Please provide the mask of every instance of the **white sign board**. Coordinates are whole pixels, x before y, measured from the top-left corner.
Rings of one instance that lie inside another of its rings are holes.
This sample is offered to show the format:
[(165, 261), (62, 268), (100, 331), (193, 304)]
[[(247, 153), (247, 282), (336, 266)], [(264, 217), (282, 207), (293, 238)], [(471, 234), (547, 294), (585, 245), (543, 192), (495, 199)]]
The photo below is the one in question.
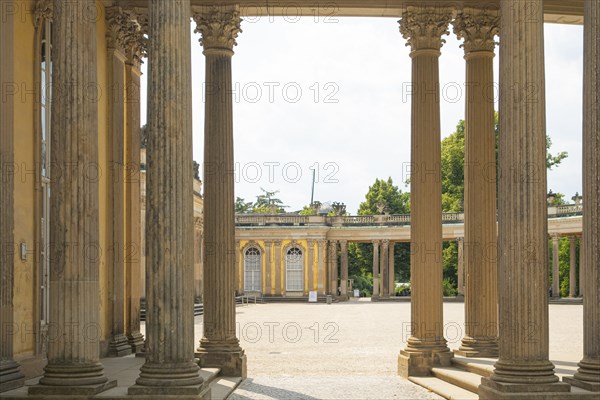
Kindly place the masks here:
[(317, 291), (309, 291), (309, 296), (308, 301), (311, 302), (317, 302)]
[(360, 297), (359, 289), (354, 289), (354, 297)]

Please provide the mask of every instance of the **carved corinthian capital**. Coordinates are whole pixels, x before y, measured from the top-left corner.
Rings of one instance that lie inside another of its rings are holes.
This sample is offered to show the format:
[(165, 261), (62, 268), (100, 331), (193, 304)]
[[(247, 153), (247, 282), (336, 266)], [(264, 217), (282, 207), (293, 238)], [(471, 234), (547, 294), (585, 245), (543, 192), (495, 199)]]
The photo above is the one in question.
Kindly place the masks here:
[(107, 33), (107, 37), (109, 45), (118, 49), (125, 55), (128, 60), (139, 67), (142, 62), (142, 57), (146, 56), (146, 44), (147, 40), (145, 36), (142, 24), (145, 19), (143, 15), (132, 9), (124, 9), (117, 6), (106, 8)]
[(459, 39), (464, 39), (463, 46), (466, 54), (483, 51), (493, 52), (496, 44), (493, 37), (499, 33), (500, 16), (498, 11), (473, 8), (464, 8), (457, 16), (453, 23), (455, 33)]
[(206, 11), (194, 14), (193, 18), (197, 25), (194, 33), (201, 33), (202, 37), (199, 41), (205, 50), (225, 50), (232, 51), (233, 46), (237, 45), (236, 39), (238, 35), (242, 31), (240, 27), (241, 20), (239, 11), (237, 7), (225, 8), (213, 6)]
[(53, 2), (50, 0), (38, 0), (36, 4), (35, 9), (33, 16), (33, 22), (35, 27), (39, 27), (42, 21), (47, 20), (52, 21), (53, 17)]
[(407, 46), (411, 46), (411, 51), (426, 50), (434, 50), (439, 51), (445, 41), (441, 36), (449, 33), (448, 27), (452, 17), (453, 12), (451, 8), (427, 7), (421, 7), (409, 6), (405, 12), (403, 12), (402, 17), (399, 21), (400, 27), (400, 32), (407, 41)]

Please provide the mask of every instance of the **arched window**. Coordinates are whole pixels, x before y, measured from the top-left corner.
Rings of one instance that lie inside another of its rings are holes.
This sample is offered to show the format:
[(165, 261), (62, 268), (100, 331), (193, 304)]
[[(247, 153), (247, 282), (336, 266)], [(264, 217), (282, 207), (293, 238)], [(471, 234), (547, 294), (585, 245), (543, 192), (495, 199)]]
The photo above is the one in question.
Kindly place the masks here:
[(292, 247), (287, 251), (286, 258), (286, 291), (304, 291), (304, 269), (303, 254), (301, 249), (297, 247)]
[(255, 247), (250, 247), (245, 251), (244, 258), (244, 290), (252, 292), (253, 291), (261, 291), (261, 254), (259, 249)]

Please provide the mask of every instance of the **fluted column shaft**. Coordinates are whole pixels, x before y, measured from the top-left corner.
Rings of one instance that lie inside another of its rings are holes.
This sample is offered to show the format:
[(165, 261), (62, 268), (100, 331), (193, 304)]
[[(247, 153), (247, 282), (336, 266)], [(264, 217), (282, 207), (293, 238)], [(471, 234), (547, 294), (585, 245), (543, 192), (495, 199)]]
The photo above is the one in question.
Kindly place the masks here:
[[(20, 371), (19, 366), (13, 359), (13, 336), (10, 328), (13, 324), (14, 254), (15, 247), (13, 234), (14, 222), (14, 177), (11, 168), (14, 162), (13, 136), (14, 132), (14, 105), (15, 97), (7, 90), (5, 99), (0, 102), (0, 202), (1, 206), (0, 211), (0, 326), (3, 326), (0, 330), (0, 393), (23, 385), (23, 375)], [(0, 6), (0, 18), (2, 22), (0, 26), (0, 85), (10, 84), (14, 83), (14, 56), (14, 21), (14, 14), (9, 12), (12, 1)]]
[(395, 269), (394, 267), (395, 247), (393, 242), (390, 242), (388, 252), (388, 271), (389, 277), (388, 281), (389, 287), (389, 295), (394, 297), (395, 293)]
[(193, 312), (194, 290), (194, 240), (191, 87), (191, 61), (189, 19), (190, 0), (171, 1), (149, 0), (149, 7), (148, 128), (146, 200), (146, 323), (147, 346), (146, 361), (134, 386), (129, 388), (129, 394), (160, 394), (199, 393), (203, 380), (199, 375), (199, 367), (194, 361), (194, 317)]
[(49, 336), (57, 338), (48, 342), (48, 364), (39, 385), (30, 387), (29, 394), (66, 395), (77, 389), (81, 394), (95, 394), (109, 386), (99, 359), (99, 262), (101, 253), (99, 244), (98, 149), (98, 112), (96, 100), (84, 89), (97, 86), (96, 24), (94, 19), (81, 17), (85, 9), (96, 6), (93, 0), (82, 0), (68, 3), (56, 0), (54, 4), (53, 33), (53, 88), (51, 129), (53, 133), (51, 138), (52, 194), (50, 205), (50, 241), (49, 248), (50, 270), (50, 317)]
[(480, 398), (493, 399), (514, 396), (514, 392), (563, 392), (569, 390), (569, 385), (558, 383), (553, 364), (549, 361), (548, 314), (547, 289), (548, 285), (546, 170), (545, 100), (543, 13), (530, 11), (543, 9), (543, 0), (501, 1), (500, 92), (500, 122), (499, 167), (501, 171), (499, 185), (498, 258), (499, 326), (499, 357), (491, 378), (483, 378), (479, 392)]
[(376, 240), (373, 243), (373, 291), (372, 298), (375, 299), (379, 298), (380, 294), (380, 288), (379, 265), (379, 252), (380, 242)]
[(579, 256), (580, 263), (579, 264), (579, 297), (583, 297), (584, 296), (585, 284), (585, 266), (583, 262), (584, 246), (584, 241), (582, 237), (580, 237)]
[(246, 358), (237, 338), (235, 328), (235, 255), (239, 250), (235, 248), (234, 189), (234, 153), (233, 130), (232, 89), (232, 58), (235, 39), (240, 31), (240, 22), (239, 11), (235, 8), (212, 7), (200, 14), (193, 15), (197, 26), (196, 31), (202, 34), (200, 41), (204, 49), (206, 68), (205, 83), (206, 87), (204, 140), (204, 228), (206, 248), (205, 256), (204, 305), (204, 334), (198, 350), (201, 367), (220, 367), (225, 376), (246, 376)]
[(457, 269), (457, 291), (459, 296), (464, 294), (465, 287), (464, 282), (465, 273), (464, 256), (464, 238), (458, 238), (457, 241), (458, 252)]
[(570, 246), (570, 253), (569, 276), (569, 297), (577, 297), (576, 271), (576, 248), (577, 240), (575, 236), (569, 236)]
[(329, 275), (329, 293), (334, 296), (337, 296), (338, 292), (338, 258), (337, 241), (333, 240), (328, 240), (328, 253)]
[(140, 182), (140, 72), (139, 64), (129, 58), (125, 66), (126, 73), (125, 77), (126, 83), (126, 166), (125, 199), (126, 226), (125, 235), (126, 249), (130, 249), (125, 258), (126, 268), (126, 290), (127, 294), (126, 305), (126, 335), (129, 343), (134, 353), (140, 352), (144, 345), (144, 338), (140, 331), (140, 322), (141, 268), (141, 256), (146, 249), (142, 248), (141, 235), (141, 205)]
[(454, 21), (454, 30), (458, 37), (465, 39), (464, 45), (466, 65), (466, 83), (467, 91), (465, 115), (465, 188), (464, 194), (465, 224), (464, 251), (462, 252), (464, 268), (466, 272), (466, 283), (459, 277), (459, 291), (461, 283), (465, 283), (465, 334), (457, 354), (466, 356), (489, 357), (498, 357), (497, 333), (498, 312), (496, 253), (497, 234), (496, 217), (496, 139), (495, 135), (493, 77), (494, 37), (499, 27), (499, 17), (497, 12), (472, 8), (464, 8)]
[(552, 287), (551, 285), (552, 291), (552, 297), (559, 298), (560, 296), (560, 290), (559, 267), (559, 248), (560, 236), (554, 234), (552, 237)]
[(596, 392), (600, 391), (600, 0), (589, 0), (584, 2), (584, 103), (583, 126), (583, 231), (582, 242), (583, 250), (581, 264), (584, 268), (585, 293), (584, 298), (584, 333), (583, 356), (573, 380), (568, 381), (573, 384)]
[(245, 289), (244, 261), (244, 258), (242, 253), (243, 249), (240, 246), (240, 240), (235, 240), (235, 257), (234, 280), (235, 284), (234, 289), (235, 297), (239, 294), (243, 294)]
[(347, 290), (348, 288), (348, 254), (347, 241), (343, 240), (340, 243), (340, 250), (341, 254), (340, 261), (341, 265), (340, 274), (340, 278), (341, 296), (345, 298), (348, 296)]
[(327, 240), (318, 240), (318, 271), (317, 282), (318, 294), (325, 295), (327, 286), (326, 277), (326, 252)]
[(408, 7), (400, 21), (400, 31), (411, 47), (412, 68), (411, 131), (411, 333), (406, 349), (399, 354), (399, 373), (404, 376), (429, 374), (429, 368), (433, 365), (449, 365), (451, 354), (443, 337), (442, 242), (441, 169), (440, 99), (439, 90), (439, 59), (442, 42), (441, 36), (448, 33), (448, 25), (452, 17), (452, 9), (437, 8)]
[(271, 251), (273, 241), (269, 240), (265, 240), (264, 245), (265, 243), (265, 278), (264, 276), (265, 284), (263, 290), (263, 294), (267, 295), (271, 295), (272, 293), (271, 289), (272, 287), (271, 271), (272, 267), (271, 260), (272, 260)]
[(307, 292), (315, 290), (314, 279), (315, 279), (314, 268), (314, 257), (315, 251), (314, 253), (315, 240), (308, 240), (307, 243), (308, 248), (307, 249), (307, 269), (308, 267), (307, 276), (308, 278), (305, 287), (307, 288)]
[(380, 297), (389, 297), (389, 270), (388, 272), (389, 259), (388, 261), (389, 240), (381, 240), (380, 269), (380, 278), (381, 276), (380, 285)]

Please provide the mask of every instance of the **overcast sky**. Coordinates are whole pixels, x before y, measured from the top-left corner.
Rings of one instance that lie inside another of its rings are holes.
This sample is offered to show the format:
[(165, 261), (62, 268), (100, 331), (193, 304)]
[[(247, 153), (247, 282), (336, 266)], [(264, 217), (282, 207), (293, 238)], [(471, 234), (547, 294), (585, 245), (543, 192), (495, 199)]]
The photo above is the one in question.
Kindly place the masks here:
[[(374, 179), (390, 177), (405, 192), (406, 164), (410, 162), (410, 98), (406, 91), (411, 79), (411, 62), (406, 42), (399, 33), (397, 18), (338, 18), (328, 21), (305, 18), (295, 21), (291, 19), (262, 17), (244, 20), (233, 59), (235, 156), (237, 173), (236, 195), (252, 201), (262, 188), (272, 191), (279, 190), (278, 196), (288, 207), (288, 211), (298, 210), (310, 202), (312, 170), (316, 170), (315, 200), (345, 202), (348, 212), (355, 213)], [(567, 151), (570, 156), (548, 176), (548, 188), (566, 194), (568, 199), (581, 189), (582, 48), (583, 30), (581, 26), (545, 24), (547, 119), (547, 131), (553, 142), (552, 152)], [(458, 121), (464, 118), (465, 64), (459, 40), (452, 34), (447, 37), (440, 59), (441, 107), (441, 126), (442, 138), (452, 133)], [(202, 163), (204, 114), (203, 91), (205, 67), (198, 33), (192, 37), (194, 159)], [(495, 60), (495, 81), (498, 75), (498, 56)], [(142, 120), (146, 119), (143, 103)], [(145, 74), (141, 80), (145, 87)]]

